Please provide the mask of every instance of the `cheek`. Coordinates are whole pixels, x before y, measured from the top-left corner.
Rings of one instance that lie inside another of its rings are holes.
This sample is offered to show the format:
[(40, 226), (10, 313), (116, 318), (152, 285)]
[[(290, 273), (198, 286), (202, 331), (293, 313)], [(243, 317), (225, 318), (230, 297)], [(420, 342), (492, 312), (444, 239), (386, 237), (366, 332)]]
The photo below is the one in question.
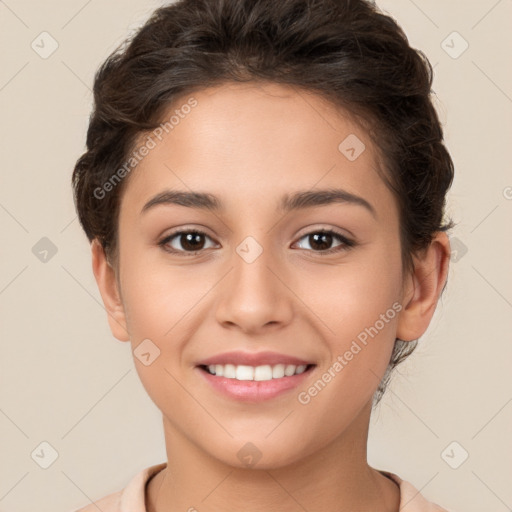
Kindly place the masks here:
[(401, 266), (397, 248), (370, 252), (352, 264), (338, 266), (336, 270), (330, 269), (328, 273), (316, 280), (316, 284), (311, 283), (308, 296), (311, 300), (311, 309), (317, 313), (324, 328), (330, 362), (326, 361), (327, 367), (341, 356), (344, 376), (337, 381), (348, 379), (356, 386), (364, 374), (369, 386), (377, 385), (387, 366), (395, 340), (398, 316), (401, 306), (400, 301)]
[(164, 339), (172, 335), (173, 327), (179, 323), (198, 300), (201, 294), (201, 290), (194, 287), (194, 285), (186, 286), (182, 279), (173, 272), (173, 279), (154, 271), (141, 278), (135, 277), (129, 278), (125, 281), (124, 296), (126, 319), (130, 333), (136, 337)]
[(312, 303), (312, 308), (325, 323), (335, 334), (358, 334), (354, 330), (361, 330), (370, 325), (374, 324), (400, 297), (401, 270), (400, 263), (394, 255), (381, 253), (379, 257), (374, 257), (370, 254), (362, 258), (353, 260), (349, 263), (323, 269), (308, 278), (310, 282), (303, 287), (308, 289), (308, 303)]
[(336, 282), (330, 281), (323, 294), (317, 293), (316, 299), (318, 310), (323, 312), (321, 321), (330, 328), (323, 329), (327, 349), (326, 356), (315, 380), (309, 388), (303, 389), (299, 401), (315, 418), (316, 428), (334, 436), (349, 423), (372, 398), (388, 366), (395, 340), (397, 320), (401, 306), (397, 299), (397, 288), (394, 283), (394, 278), (399, 279), (400, 275), (349, 272), (347, 267), (347, 275), (339, 278)]
[(141, 335), (145, 337), (156, 336), (162, 337), (172, 325), (175, 317), (179, 315), (181, 306), (183, 302), (183, 295), (187, 293), (187, 289), (183, 289), (181, 274), (170, 267), (155, 263), (153, 254), (160, 249), (155, 248), (147, 249), (143, 245), (132, 240), (133, 237), (125, 236), (123, 245), (121, 249), (121, 279), (123, 302), (127, 321), (132, 335)]

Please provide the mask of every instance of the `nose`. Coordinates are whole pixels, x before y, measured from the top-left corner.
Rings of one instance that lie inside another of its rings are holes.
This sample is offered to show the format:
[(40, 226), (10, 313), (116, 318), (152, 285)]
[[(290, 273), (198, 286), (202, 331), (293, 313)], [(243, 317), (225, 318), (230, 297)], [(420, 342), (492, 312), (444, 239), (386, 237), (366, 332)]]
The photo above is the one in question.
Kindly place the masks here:
[(265, 249), (254, 259), (255, 254), (249, 254), (256, 249), (253, 245), (246, 254), (239, 246), (239, 252), (234, 251), (231, 261), (233, 268), (222, 281), (219, 285), (219, 292), (220, 298), (217, 304), (216, 317), (218, 322), (228, 328), (236, 328), (247, 334), (256, 334), (270, 330), (279, 329), (290, 323), (293, 316), (293, 299), (294, 295), (289, 286), (285, 273), (269, 249)]

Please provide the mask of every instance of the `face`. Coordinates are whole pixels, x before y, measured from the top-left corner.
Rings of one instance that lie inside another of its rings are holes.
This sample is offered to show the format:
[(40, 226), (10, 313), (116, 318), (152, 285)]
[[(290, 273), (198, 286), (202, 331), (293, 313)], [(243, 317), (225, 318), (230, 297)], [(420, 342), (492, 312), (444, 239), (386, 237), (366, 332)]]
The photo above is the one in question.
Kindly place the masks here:
[[(119, 221), (119, 283), (126, 329), (136, 355), (135, 364), (144, 387), (163, 414), (168, 433), (228, 464), (244, 466), (244, 453), (260, 456), (259, 467), (275, 467), (288, 464), (331, 445), (347, 433), (370, 402), (388, 363), (394, 345), (403, 297), (398, 212), (395, 200), (377, 172), (378, 155), (367, 134), (344, 113), (316, 95), (276, 84), (226, 84), (191, 94), (198, 103), (181, 115), (170, 131), (152, 137), (156, 143), (133, 172), (122, 197)], [(186, 96), (170, 110), (169, 116), (190, 98)]]

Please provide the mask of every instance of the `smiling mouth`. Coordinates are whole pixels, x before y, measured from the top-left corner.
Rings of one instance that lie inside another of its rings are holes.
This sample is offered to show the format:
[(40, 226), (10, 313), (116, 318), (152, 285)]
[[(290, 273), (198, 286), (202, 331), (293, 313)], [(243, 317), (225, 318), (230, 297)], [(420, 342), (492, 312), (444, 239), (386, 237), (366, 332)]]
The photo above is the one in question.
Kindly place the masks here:
[(280, 379), (286, 379), (309, 371), (317, 365), (313, 364), (301, 365), (286, 364), (266, 365), (254, 366), (227, 364), (223, 365), (217, 364), (215, 365), (199, 365), (200, 369), (213, 376), (242, 381), (268, 381)]

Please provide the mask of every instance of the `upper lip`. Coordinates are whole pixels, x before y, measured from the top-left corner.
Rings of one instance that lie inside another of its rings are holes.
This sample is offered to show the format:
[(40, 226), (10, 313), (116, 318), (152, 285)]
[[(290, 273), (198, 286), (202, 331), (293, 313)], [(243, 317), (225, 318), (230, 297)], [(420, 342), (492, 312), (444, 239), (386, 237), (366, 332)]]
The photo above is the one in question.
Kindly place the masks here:
[(223, 365), (227, 364), (255, 366), (285, 364), (296, 365), (296, 366), (314, 364), (310, 362), (293, 356), (269, 351), (261, 352), (252, 352), (232, 351), (218, 354), (198, 362), (196, 366)]

